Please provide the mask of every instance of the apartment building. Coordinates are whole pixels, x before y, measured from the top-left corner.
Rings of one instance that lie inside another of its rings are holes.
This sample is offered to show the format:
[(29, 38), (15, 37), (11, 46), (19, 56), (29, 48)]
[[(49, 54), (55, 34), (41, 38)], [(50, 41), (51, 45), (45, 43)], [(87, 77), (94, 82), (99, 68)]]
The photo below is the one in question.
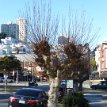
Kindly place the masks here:
[(27, 40), (27, 25), (26, 27), (27, 21), (24, 19), (20, 18), (16, 20), (16, 23), (19, 27), (19, 40), (22, 41), (26, 42)]
[(10, 23), (8, 24), (2, 24), (1, 27), (1, 32), (3, 32), (4, 33), (8, 35), (6, 36), (12, 37), (18, 39), (19, 31), (19, 26), (16, 24)]
[(107, 78), (107, 41), (102, 42), (100, 45), (97, 46), (95, 53), (95, 58), (97, 66), (97, 71), (99, 72), (99, 76), (102, 78)]

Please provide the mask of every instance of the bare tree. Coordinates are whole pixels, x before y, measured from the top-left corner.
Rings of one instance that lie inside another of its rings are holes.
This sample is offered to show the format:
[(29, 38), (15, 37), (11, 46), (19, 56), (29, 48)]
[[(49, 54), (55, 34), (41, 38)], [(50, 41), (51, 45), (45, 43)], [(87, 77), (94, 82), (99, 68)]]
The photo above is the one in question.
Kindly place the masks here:
[[(32, 8), (27, 8), (26, 16), (27, 20), (27, 26), (30, 37), (30, 42), (31, 40), (33, 50), (36, 55), (39, 57), (34, 60), (40, 65), (40, 66), (45, 68), (49, 77), (50, 85), (49, 98), (48, 103), (48, 107), (57, 107), (57, 93), (59, 81), (58, 83), (57, 80), (58, 74), (56, 74), (57, 70), (58, 63), (57, 63), (58, 61), (55, 56), (54, 53), (51, 53), (51, 47), (56, 41), (56, 37), (58, 34), (58, 20), (57, 16), (52, 17), (50, 4), (45, 4), (41, 1), (42, 2), (36, 2), (38, 1), (34, 2)], [(31, 12), (32, 14), (32, 15), (30, 14)], [(55, 66), (55, 67), (52, 66), (56, 65)]]
[[(30, 37), (29, 37), (32, 44), (32, 48), (34, 52), (34, 53), (39, 57), (34, 60), (42, 67), (44, 67), (47, 72), (47, 74), (49, 77), (50, 89), (48, 95), (49, 93), (48, 107), (57, 107), (58, 102), (57, 99), (58, 99), (57, 92), (59, 88), (60, 82), (63, 79), (75, 79), (79, 81), (79, 79), (84, 77), (85, 78), (88, 73), (87, 72), (89, 69), (88, 63), (86, 63), (87, 61), (87, 55), (85, 59), (84, 60), (85, 55), (83, 55), (84, 53), (86, 54), (88, 53), (89, 55), (89, 51), (86, 52), (87, 49), (84, 50), (86, 43), (91, 43), (86, 40), (89, 40), (90, 42), (90, 33), (91, 25), (88, 29), (85, 22), (81, 23), (78, 25), (76, 17), (75, 16), (75, 20), (69, 18), (69, 24), (66, 26), (68, 26), (67, 30), (63, 25), (62, 28), (63, 29), (62, 36), (65, 32), (67, 34), (68, 38), (68, 42), (60, 48), (56, 50), (54, 48), (54, 51), (52, 50), (56, 41), (56, 38), (58, 34), (58, 23), (59, 25), (58, 17), (56, 16), (52, 17), (51, 10), (51, 4), (49, 3), (48, 5), (41, 1), (42, 2), (36, 2), (38, 1), (34, 2), (33, 1), (33, 6), (27, 8), (26, 16), (27, 20), (27, 24), (28, 30)], [(71, 19), (72, 21), (72, 23), (71, 24)]]
[[(70, 10), (69, 13), (69, 17), (68, 15), (69, 20), (68, 23), (63, 20), (64, 23), (62, 25), (62, 35), (65, 35), (68, 40), (68, 44), (67, 42), (64, 46), (64, 52), (68, 57), (66, 65), (67, 68), (63, 68), (64, 75), (67, 75), (67, 78), (72, 78), (72, 79), (77, 81), (78, 82), (80, 86), (79, 89), (82, 89), (82, 84), (84, 80), (88, 79), (90, 71), (90, 53), (93, 46), (98, 38), (98, 32), (93, 32), (93, 25), (92, 20), (87, 20), (85, 12), (84, 11), (80, 17), (79, 15), (72, 13), (74, 12)], [(67, 69), (71, 72), (67, 72), (66, 74), (66, 69)], [(63, 26), (64, 24), (64, 28)], [(71, 74), (73, 75), (70, 75)]]

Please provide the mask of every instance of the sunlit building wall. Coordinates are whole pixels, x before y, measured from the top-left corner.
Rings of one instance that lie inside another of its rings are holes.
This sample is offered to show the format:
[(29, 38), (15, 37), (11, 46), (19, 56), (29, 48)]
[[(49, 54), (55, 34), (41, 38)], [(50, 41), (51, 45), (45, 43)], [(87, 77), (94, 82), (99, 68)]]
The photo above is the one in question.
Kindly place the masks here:
[(22, 18), (18, 19), (17, 18), (16, 23), (19, 27), (19, 40), (25, 42), (27, 41), (27, 29), (26, 25), (27, 23), (25, 19), (20, 19)]
[(105, 78), (107, 78), (107, 41), (103, 42), (97, 47), (97, 48), (95, 52), (95, 58), (97, 66), (97, 71), (99, 71), (100, 77)]

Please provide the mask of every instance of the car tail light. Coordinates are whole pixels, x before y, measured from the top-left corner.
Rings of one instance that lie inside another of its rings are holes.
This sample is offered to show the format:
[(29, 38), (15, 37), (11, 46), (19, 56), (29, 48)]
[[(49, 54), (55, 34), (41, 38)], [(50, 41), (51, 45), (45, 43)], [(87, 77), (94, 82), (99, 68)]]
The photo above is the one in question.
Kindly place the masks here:
[(10, 102), (16, 102), (17, 100), (17, 98), (11, 97), (10, 96), (10, 100), (9, 98)]
[(28, 100), (27, 104), (31, 104), (31, 105), (35, 104), (39, 104), (40, 101), (36, 100)]

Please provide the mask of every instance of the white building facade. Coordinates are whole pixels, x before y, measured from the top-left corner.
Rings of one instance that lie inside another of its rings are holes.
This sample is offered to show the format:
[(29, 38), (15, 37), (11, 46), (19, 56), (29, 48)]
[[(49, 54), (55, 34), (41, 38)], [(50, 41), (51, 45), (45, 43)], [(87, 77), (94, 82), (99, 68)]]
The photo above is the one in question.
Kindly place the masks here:
[(30, 46), (27, 45), (29, 44), (25, 44), (21, 42), (18, 42), (18, 40), (11, 37), (6, 37), (5, 39), (1, 39), (0, 48), (0, 55), (4, 55), (15, 54), (25, 54), (30, 53), (28, 54), (32, 53), (31, 50)]
[[(35, 58), (38, 57), (34, 54), (33, 53), (31, 47), (29, 46), (30, 44), (29, 45), (22, 42), (17, 42), (19, 41), (11, 37), (6, 37), (5, 39), (1, 39), (0, 48), (0, 57), (9, 56), (13, 55), (14, 56), (20, 61), (23, 66), (24, 69), (29, 69), (30, 67), (30, 70), (35, 69), (36, 69), (34, 65), (35, 63)], [(32, 64), (32, 66), (29, 66), (29, 64)]]

